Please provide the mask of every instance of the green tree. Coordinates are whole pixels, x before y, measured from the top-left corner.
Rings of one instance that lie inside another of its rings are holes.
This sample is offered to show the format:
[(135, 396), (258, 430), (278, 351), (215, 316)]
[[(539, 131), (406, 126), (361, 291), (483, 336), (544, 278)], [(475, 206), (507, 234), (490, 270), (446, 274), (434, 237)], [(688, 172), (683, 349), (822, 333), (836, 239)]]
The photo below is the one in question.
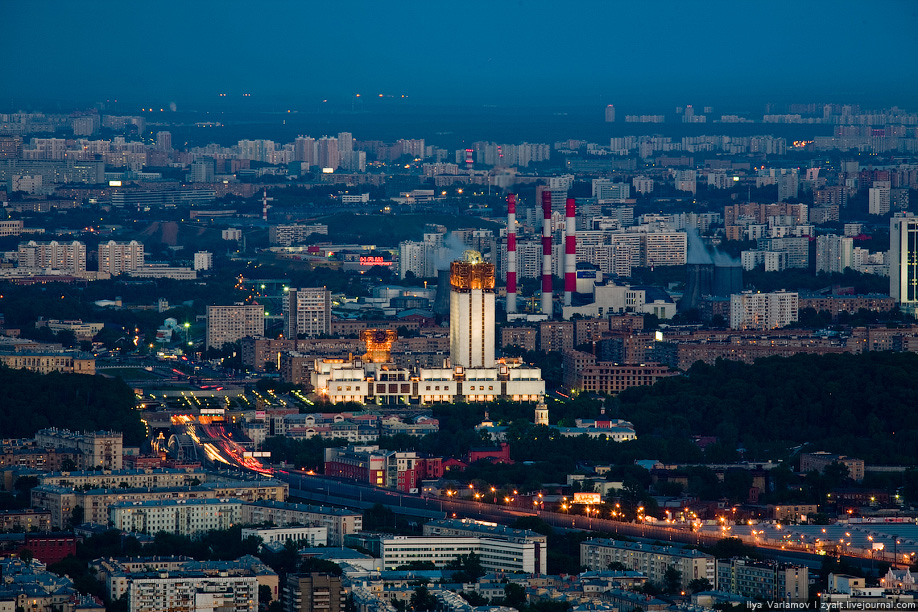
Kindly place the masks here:
[(416, 588), (410, 599), (409, 604), (410, 608), (417, 612), (428, 612), (437, 610), (439, 603), (436, 597), (431, 593), (425, 584)]
[(711, 590), (714, 588), (707, 578), (697, 578), (692, 580), (687, 584), (688, 588), (691, 593), (696, 593)]
[(670, 565), (664, 573), (664, 582), (663, 587), (665, 592), (671, 594), (679, 592), (681, 585), (682, 575), (680, 571), (675, 568), (675, 566)]
[(266, 585), (259, 585), (258, 590), (258, 601), (260, 605), (266, 605), (273, 600), (273, 594), (270, 586)]
[(78, 504), (72, 509), (70, 521), (71, 526), (76, 526), (82, 524), (84, 521), (84, 508)]

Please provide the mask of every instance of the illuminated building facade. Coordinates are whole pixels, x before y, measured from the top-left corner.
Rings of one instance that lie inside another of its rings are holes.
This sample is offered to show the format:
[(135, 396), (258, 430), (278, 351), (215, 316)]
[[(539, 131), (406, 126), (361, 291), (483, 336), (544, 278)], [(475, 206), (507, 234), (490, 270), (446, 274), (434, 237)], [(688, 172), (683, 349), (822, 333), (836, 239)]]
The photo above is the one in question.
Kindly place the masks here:
[(490, 368), (494, 366), (495, 344), (495, 273), (493, 264), (483, 262), (478, 252), (466, 251), (466, 261), (455, 261), (450, 264), (450, 357), (453, 365), (471, 368)]

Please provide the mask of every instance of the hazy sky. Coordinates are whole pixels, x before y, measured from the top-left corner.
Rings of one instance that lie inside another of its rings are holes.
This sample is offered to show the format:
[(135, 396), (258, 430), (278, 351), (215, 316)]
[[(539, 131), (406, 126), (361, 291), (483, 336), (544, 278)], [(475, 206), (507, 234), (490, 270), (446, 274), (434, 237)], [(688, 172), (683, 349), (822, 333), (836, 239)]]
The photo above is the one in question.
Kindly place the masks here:
[(6, 24), (0, 62), (0, 106), (25, 102), (92, 101), (117, 98), (160, 107), (174, 101), (185, 107), (214, 99), (222, 92), (235, 99), (248, 91), (255, 100), (311, 103), (324, 98), (342, 102), (353, 96), (404, 95), (419, 103), (539, 105), (612, 103), (638, 105), (685, 103), (724, 105), (766, 101), (858, 101), (870, 104), (918, 105), (918, 0), (672, 1), (492, 0), (488, 2), (301, 0), (294, 2), (214, 0), (86, 1), (0, 0), (0, 22)]

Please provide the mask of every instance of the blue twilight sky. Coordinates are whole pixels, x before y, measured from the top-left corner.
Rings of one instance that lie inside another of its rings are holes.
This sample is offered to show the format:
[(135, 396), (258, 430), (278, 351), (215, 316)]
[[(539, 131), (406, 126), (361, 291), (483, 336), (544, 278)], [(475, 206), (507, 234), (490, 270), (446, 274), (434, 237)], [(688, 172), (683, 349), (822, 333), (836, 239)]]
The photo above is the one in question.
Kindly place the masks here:
[(0, 108), (10, 104), (90, 102), (113, 98), (150, 105), (205, 105), (222, 93), (235, 100), (245, 93), (264, 103), (309, 104), (322, 99), (348, 103), (354, 96), (405, 95), (415, 103), (466, 105), (494, 104), (518, 106), (619, 104), (648, 107), (687, 103), (727, 106), (775, 101), (848, 101), (915, 108), (918, 103), (918, 0), (661, 1), (515, 0), (420, 1), (302, 0), (293, 2), (217, 0), (153, 1), (0, 0), (0, 23), (4, 23), (0, 70)]

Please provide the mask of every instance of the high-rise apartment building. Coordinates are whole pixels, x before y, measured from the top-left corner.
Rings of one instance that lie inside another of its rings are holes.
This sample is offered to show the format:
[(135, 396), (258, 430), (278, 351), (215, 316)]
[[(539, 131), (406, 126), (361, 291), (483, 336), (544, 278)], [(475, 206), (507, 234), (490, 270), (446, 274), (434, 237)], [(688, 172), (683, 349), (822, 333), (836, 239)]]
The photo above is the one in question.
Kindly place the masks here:
[(778, 200), (781, 202), (797, 198), (799, 190), (799, 178), (797, 170), (793, 169), (785, 172), (776, 177), (778, 189)]
[(213, 266), (213, 253), (206, 251), (199, 251), (194, 254), (193, 261), (193, 269), (197, 271), (210, 270)]
[(890, 219), (890, 246), (888, 259), (889, 263), (890, 295), (904, 310), (913, 311), (918, 307), (918, 218), (910, 213), (897, 213)]
[(874, 181), (872, 186), (868, 192), (868, 212), (872, 215), (884, 215), (890, 213), (891, 203), (891, 185), (890, 181)]
[(284, 302), (285, 336), (292, 338), (302, 335), (308, 337), (314, 337), (331, 334), (331, 302), (330, 293), (325, 287), (311, 288), (290, 289)]
[(730, 327), (734, 329), (749, 330), (763, 330), (774, 329), (787, 326), (798, 320), (798, 293), (781, 291), (769, 293), (754, 293), (749, 290), (740, 294), (731, 294), (730, 313)]
[(156, 135), (156, 150), (163, 152), (171, 152), (172, 148), (172, 136), (170, 132), (166, 131), (159, 131)]
[(847, 268), (853, 267), (853, 253), (854, 249), (853, 238), (830, 234), (816, 237), (816, 272), (841, 273)]
[(324, 136), (316, 142), (317, 158), (318, 166), (324, 169), (326, 168), (337, 169), (339, 165), (339, 151), (337, 138)]
[(605, 122), (611, 123), (615, 121), (615, 108), (613, 104), (608, 104), (605, 110)]
[(451, 262), (450, 271), (450, 358), (453, 366), (463, 366), (467, 368), (492, 368), (495, 363), (495, 273), (493, 264), (483, 262), (477, 254), (464, 260)]
[(98, 251), (98, 261), (99, 271), (115, 276), (127, 272), (135, 271), (144, 265), (145, 254), (143, 244), (133, 240), (129, 242), (121, 242), (111, 241), (99, 244)]
[(18, 265), (22, 268), (34, 268), (58, 270), (77, 273), (86, 271), (86, 247), (84, 243), (77, 241), (66, 243), (54, 241), (44, 242), (30, 241), (26, 243), (20, 243), (18, 249)]
[(264, 307), (259, 304), (245, 304), (240, 303), (230, 306), (207, 306), (207, 321), (206, 348), (222, 348), (224, 344), (237, 342), (246, 337), (256, 337), (264, 335)]

